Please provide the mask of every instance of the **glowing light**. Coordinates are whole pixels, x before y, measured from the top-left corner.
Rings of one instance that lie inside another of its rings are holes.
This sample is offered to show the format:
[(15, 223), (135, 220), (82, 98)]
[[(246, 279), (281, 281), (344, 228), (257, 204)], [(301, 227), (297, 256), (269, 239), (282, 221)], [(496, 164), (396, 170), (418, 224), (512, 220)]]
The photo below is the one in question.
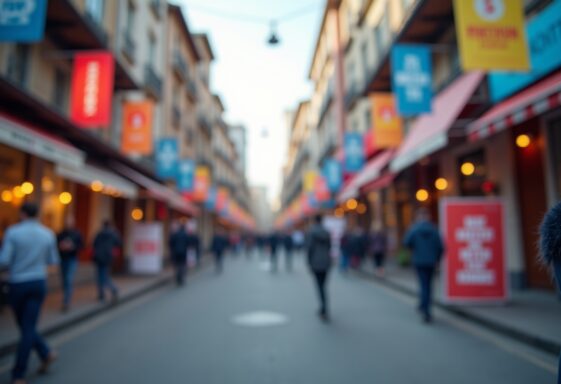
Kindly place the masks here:
[(462, 174), (466, 176), (470, 176), (474, 174), (475, 172), (475, 165), (472, 163), (470, 162), (466, 162), (461, 165), (461, 170)]
[(34, 190), (34, 185), (30, 182), (24, 182), (21, 186), (21, 191), (26, 195), (32, 194)]
[(72, 202), (72, 197), (71, 193), (67, 192), (61, 192), (59, 196), (59, 200), (61, 204), (66, 205), (70, 204), (71, 200)]
[(448, 181), (444, 178), (438, 178), (435, 182), (435, 187), (437, 190), (442, 191), (446, 190), (448, 187)]
[(136, 221), (139, 221), (143, 219), (144, 214), (141, 208), (136, 208), (132, 210), (131, 215), (132, 219)]
[(104, 186), (103, 183), (97, 180), (96, 180), (91, 183), (91, 187), (92, 191), (96, 192), (100, 192), (102, 191)]
[(12, 201), (13, 199), (13, 195), (11, 191), (7, 190), (6, 190), (2, 192), (1, 197), (2, 201), (8, 203)]
[(525, 134), (520, 134), (516, 139), (516, 145), (520, 148), (526, 148), (531, 144), (531, 140), (530, 136)]
[(351, 199), (347, 201), (346, 204), (347, 209), (351, 210), (355, 210), (358, 206), (358, 204), (357, 200), (353, 199)]
[(419, 189), (416, 193), (416, 199), (420, 202), (424, 202), (428, 200), (429, 198), (429, 192), (425, 189)]
[(25, 194), (20, 186), (17, 186), (13, 188), (12, 193), (13, 191), (13, 196), (18, 199), (22, 199), (25, 195)]
[(361, 215), (366, 213), (367, 209), (367, 207), (366, 205), (361, 203), (357, 207), (356, 212)]
[(335, 216), (339, 218), (344, 216), (344, 210), (341, 208), (337, 208), (334, 213)]
[(43, 177), (41, 183), (42, 190), (45, 192), (51, 192), (54, 188), (54, 183), (51, 179), (47, 177)]

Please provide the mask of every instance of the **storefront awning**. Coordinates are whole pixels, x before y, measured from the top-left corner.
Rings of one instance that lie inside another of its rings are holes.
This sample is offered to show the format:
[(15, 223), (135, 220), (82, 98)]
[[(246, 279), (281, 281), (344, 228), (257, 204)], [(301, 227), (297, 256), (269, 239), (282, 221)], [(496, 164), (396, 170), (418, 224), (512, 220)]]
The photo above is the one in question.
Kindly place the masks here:
[(160, 183), (147, 177), (140, 173), (124, 165), (115, 162), (111, 167), (123, 175), (144, 188), (145, 188), (150, 196), (156, 199), (166, 203), (173, 209), (188, 215), (198, 215), (198, 208), (194, 205), (183, 198), (179, 193)]
[(445, 147), (448, 143), (448, 132), (460, 115), (485, 76), (482, 72), (471, 72), (461, 76), (436, 96), (433, 102), (433, 110), (431, 114), (424, 115), (416, 119), (400, 147), (390, 165), (390, 170), (395, 173), (400, 172), (425, 157)]
[(78, 167), (85, 163), (85, 153), (79, 150), (60, 138), (49, 135), (27, 124), (21, 122), (0, 112), (0, 142), (9, 146), (30, 154), (55, 163)]
[(472, 141), (480, 140), (537, 116), (557, 107), (561, 106), (561, 71), (543, 80), (510, 98), (500, 103), (491, 109), (479, 119), (468, 127), (469, 139)]
[(71, 167), (59, 164), (55, 169), (55, 172), (62, 177), (81, 184), (88, 186), (95, 182), (101, 183), (104, 191), (111, 194), (120, 195), (127, 198), (135, 198), (138, 194), (138, 189), (134, 184), (123, 178), (111, 172), (86, 164), (79, 167)]

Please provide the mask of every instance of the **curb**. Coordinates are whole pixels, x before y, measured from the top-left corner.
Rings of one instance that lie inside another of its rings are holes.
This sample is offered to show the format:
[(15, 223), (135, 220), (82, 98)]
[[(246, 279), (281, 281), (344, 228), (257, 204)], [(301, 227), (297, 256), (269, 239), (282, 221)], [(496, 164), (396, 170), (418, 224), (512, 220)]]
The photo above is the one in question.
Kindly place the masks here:
[[(470, 321), (502, 335), (518, 341), (552, 355), (558, 356), (561, 350), (561, 344), (555, 341), (546, 339), (542, 337), (534, 335), (495, 321), (490, 320), (459, 307), (446, 304), (438, 300), (434, 300), (434, 306), (447, 312), (454, 315)], [(380, 279), (364, 271), (354, 271), (359, 277), (364, 278), (377, 283), (409, 296), (417, 297), (417, 291), (387, 279)]]

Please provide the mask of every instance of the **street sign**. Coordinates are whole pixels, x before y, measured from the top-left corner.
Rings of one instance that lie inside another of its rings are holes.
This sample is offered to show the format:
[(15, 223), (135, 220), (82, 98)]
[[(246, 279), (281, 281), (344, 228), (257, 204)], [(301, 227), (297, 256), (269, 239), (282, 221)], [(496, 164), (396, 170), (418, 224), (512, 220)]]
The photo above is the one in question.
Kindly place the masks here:
[(162, 271), (163, 261), (163, 226), (161, 222), (156, 222), (152, 223), (136, 223), (132, 228), (130, 237), (131, 245), (131, 257), (130, 268), (132, 273), (137, 274), (157, 274)]

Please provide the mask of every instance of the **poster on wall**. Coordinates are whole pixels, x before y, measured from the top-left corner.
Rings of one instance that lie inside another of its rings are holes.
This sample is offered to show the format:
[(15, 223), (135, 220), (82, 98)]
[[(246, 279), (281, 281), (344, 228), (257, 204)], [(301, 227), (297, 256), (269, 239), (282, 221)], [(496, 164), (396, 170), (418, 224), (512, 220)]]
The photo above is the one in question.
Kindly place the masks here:
[(508, 297), (508, 287), (505, 256), (503, 206), (502, 202), (497, 199), (475, 198), (450, 198), (441, 200), (440, 206), (441, 214), (441, 231), (445, 241), (446, 254), (444, 258), (443, 279), (443, 297), (445, 301), (453, 303), (467, 303), (504, 302)]
[(160, 222), (155, 222), (151, 223), (136, 223), (132, 228), (130, 236), (131, 248), (130, 271), (134, 274), (157, 274), (161, 272), (163, 267), (163, 224)]
[(454, 14), (462, 67), (466, 71), (478, 70), (489, 71), (497, 70), (510, 71), (528, 71), (530, 67), (527, 41), (526, 39), (524, 9), (523, 0), (454, 0)]
[(5, 42), (23, 42), (28, 43), (41, 41), (44, 35), (47, 4), (47, 0), (4, 0), (0, 2), (0, 41)]

